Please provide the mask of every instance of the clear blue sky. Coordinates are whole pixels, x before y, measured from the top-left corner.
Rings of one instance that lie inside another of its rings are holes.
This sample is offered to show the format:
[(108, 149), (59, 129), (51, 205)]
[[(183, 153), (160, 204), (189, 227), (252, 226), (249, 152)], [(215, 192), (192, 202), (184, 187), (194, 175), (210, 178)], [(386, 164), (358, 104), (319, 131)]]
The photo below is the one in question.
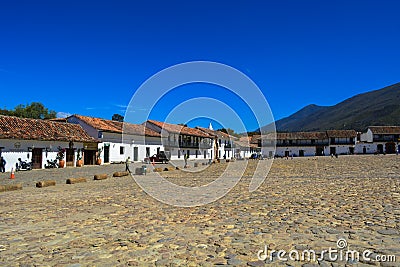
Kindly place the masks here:
[[(324, 1), (318, 0), (246, 1), (21, 1), (0, 1), (0, 107), (12, 108), (17, 105), (38, 101), (55, 111), (110, 118), (115, 113), (124, 113), (124, 109), (135, 91), (144, 81), (162, 69), (179, 63), (196, 60), (207, 60), (227, 64), (245, 73), (259, 86), (268, 101), (276, 119), (288, 116), (308, 104), (332, 105), (356, 94), (383, 87), (400, 81), (400, 1)], [(161, 119), (169, 112), (162, 109), (152, 119)], [(255, 126), (249, 118), (248, 128)]]

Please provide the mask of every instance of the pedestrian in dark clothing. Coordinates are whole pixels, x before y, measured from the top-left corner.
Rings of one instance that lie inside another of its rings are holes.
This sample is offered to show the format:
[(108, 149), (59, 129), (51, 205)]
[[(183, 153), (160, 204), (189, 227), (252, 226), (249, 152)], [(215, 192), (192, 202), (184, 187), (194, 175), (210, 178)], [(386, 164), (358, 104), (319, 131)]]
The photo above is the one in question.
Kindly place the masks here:
[(5, 168), (6, 162), (4, 158), (2, 156), (0, 159), (0, 172), (4, 172), (3, 173), (5, 172)]
[(130, 174), (131, 172), (129, 168), (130, 158), (129, 156), (126, 160), (126, 167), (125, 171), (129, 172)]

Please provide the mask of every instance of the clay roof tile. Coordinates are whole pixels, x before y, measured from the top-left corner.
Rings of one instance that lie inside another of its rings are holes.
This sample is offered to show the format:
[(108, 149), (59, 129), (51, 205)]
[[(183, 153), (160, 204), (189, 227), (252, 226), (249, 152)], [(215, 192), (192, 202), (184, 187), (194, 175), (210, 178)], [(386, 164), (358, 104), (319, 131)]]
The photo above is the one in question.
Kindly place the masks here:
[(4, 116), (0, 115), (0, 139), (15, 139), (32, 140), (55, 141), (65, 141), (88, 142), (97, 142), (94, 138), (90, 137), (82, 128), (81, 125), (64, 123), (55, 121), (36, 119), (22, 118), (10, 116)]

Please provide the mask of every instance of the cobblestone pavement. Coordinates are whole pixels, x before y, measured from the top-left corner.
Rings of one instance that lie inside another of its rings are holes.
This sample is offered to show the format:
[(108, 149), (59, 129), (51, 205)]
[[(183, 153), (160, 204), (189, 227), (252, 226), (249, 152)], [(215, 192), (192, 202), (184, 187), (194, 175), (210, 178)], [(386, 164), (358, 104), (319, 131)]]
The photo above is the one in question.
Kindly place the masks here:
[[(131, 176), (94, 181), (92, 175), (125, 170), (123, 165), (96, 166), (50, 170), (38, 170), (17, 173), (15, 181), (8, 179), (8, 174), (1, 174), (0, 183), (23, 183), (23, 190), (0, 193), (0, 266), (210, 266), (215, 265), (240, 266), (400, 266), (400, 156), (388, 155), (384, 156), (353, 156), (283, 159), (277, 159), (262, 186), (250, 194), (248, 187), (256, 161), (250, 161), (243, 178), (226, 196), (208, 205), (190, 208), (174, 207), (158, 202), (142, 191)], [(349, 249), (360, 251), (370, 250), (373, 258), (379, 255), (395, 255), (398, 262), (370, 262), (360, 257), (359, 261), (336, 261), (326, 255), (321, 258), (321, 251), (330, 248), (337, 248), (337, 239), (345, 239)], [(175, 183), (185, 185), (205, 184), (216, 178), (225, 168), (227, 163), (219, 163), (197, 173), (174, 171), (164, 172), (163, 176)], [(320, 259), (315, 261), (279, 260), (275, 251), (271, 262), (269, 255), (264, 261), (258, 260), (257, 252), (266, 246), (271, 250), (314, 250)], [(56, 187), (34, 188), (35, 181), (53, 179), (57, 181)], [(88, 182), (70, 185), (64, 183), (68, 177), (88, 177)], [(137, 163), (132, 169), (142, 165)]]

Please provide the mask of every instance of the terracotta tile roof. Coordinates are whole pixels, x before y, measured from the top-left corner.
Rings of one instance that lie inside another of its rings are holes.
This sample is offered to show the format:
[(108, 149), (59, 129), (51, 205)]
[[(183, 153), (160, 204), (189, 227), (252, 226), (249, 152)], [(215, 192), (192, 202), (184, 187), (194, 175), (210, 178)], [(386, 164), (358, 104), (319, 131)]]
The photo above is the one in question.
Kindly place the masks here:
[(276, 133), (265, 133), (267, 134), (263, 134), (262, 137), (260, 135), (259, 139), (263, 138), (264, 139), (269, 140), (274, 139), (278, 136), (277, 135)]
[(372, 126), (368, 127), (372, 132), (374, 134), (400, 134), (400, 126)]
[(279, 140), (312, 140), (310, 139), (319, 140), (328, 139), (327, 133), (325, 132), (291, 132), (287, 133), (276, 133), (276, 139)]
[[(235, 141), (235, 144), (239, 146), (244, 147), (258, 148), (259, 146), (259, 140), (261, 139), (261, 135), (255, 135), (251, 136), (241, 136), (238, 141)], [(264, 136), (265, 138), (265, 135)]]
[(249, 136), (241, 136), (239, 139), (239, 141), (245, 142), (249, 142)]
[(149, 128), (142, 124), (133, 124), (124, 122), (123, 125), (123, 130), (124, 134), (140, 135), (143, 136), (143, 135), (151, 137), (161, 137), (161, 134)]
[(261, 135), (253, 135), (248, 137), (250, 137), (250, 143), (253, 144), (258, 144), (258, 141), (261, 137)]
[(172, 133), (176, 133), (180, 134), (189, 135), (207, 138), (213, 138), (212, 136), (198, 129), (188, 127), (179, 125), (161, 122), (153, 120), (147, 120), (147, 122), (152, 124), (168, 132)]
[(253, 143), (250, 143), (246, 141), (240, 140), (234, 142), (236, 146), (242, 147), (245, 148), (258, 148), (258, 142), (257, 144)]
[(47, 120), (23, 118), (8, 116), (0, 116), (0, 139), (15, 139), (32, 140), (55, 141), (65, 141), (88, 142), (97, 142), (94, 138), (90, 137), (82, 128), (80, 125), (57, 122)]
[(53, 118), (51, 119), (47, 119), (50, 121), (62, 122), (66, 123), (67, 122), (67, 118)]
[(232, 136), (226, 133), (221, 131), (213, 130), (207, 128), (201, 127), (195, 127), (198, 129), (212, 136), (221, 138), (237, 140), (238, 138), (234, 136)]
[(327, 131), (326, 131), (329, 138), (333, 137), (334, 138), (355, 138), (357, 136), (357, 132), (354, 130), (329, 130)]
[(96, 129), (101, 131), (119, 133), (129, 134), (136, 135), (143, 135), (156, 137), (160, 137), (160, 134), (148, 128), (141, 124), (134, 124), (125, 122), (121, 122), (110, 120), (99, 118), (85, 116), (79, 115), (72, 115), (77, 118)]
[(71, 115), (82, 121), (96, 129), (102, 131), (111, 132), (122, 133), (122, 131), (123, 123), (121, 122), (103, 119), (99, 118), (84, 116), (74, 114), (76, 115)]
[[(247, 142), (251, 144), (258, 144), (259, 140), (261, 139), (261, 135), (255, 135), (249, 136), (251, 135), (247, 136), (248, 135), (244, 136), (243, 136), (239, 138), (239, 141), (243, 142)], [(264, 135), (263, 135), (264, 137), (266, 136)]]

